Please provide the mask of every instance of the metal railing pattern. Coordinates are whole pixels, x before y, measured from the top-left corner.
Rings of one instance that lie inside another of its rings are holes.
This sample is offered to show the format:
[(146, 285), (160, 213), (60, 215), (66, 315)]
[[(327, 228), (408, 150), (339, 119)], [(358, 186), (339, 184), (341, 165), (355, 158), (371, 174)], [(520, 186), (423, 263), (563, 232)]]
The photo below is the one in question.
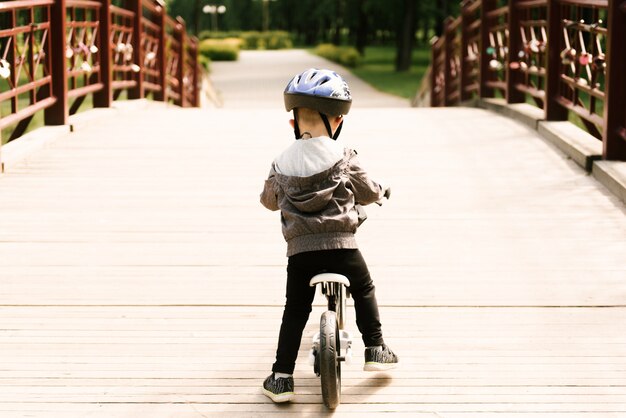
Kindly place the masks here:
[(3, 106), (0, 118), (0, 129), (18, 123), (16, 131), (25, 129), (28, 120), (38, 111), (48, 108), (56, 103), (57, 99), (52, 93), (51, 40), (51, 10), (54, 0), (0, 2), (0, 75), (0, 102)]
[(444, 34), (432, 41), (431, 106), (449, 106), (475, 98), (504, 97), (508, 103), (530, 102), (544, 110), (546, 121), (567, 120), (570, 113), (577, 115), (589, 133), (603, 142), (603, 159), (626, 160), (626, 0), (473, 0), (466, 0), (461, 3), (461, 15), (456, 19), (449, 18), (446, 22)]
[(480, 73), (480, 66), (479, 57), (480, 51), (479, 47), (480, 43), (481, 31), (480, 1), (468, 0), (465, 7), (462, 9), (463, 15), (462, 20), (465, 24), (462, 26), (461, 43), (461, 50), (464, 51), (460, 68), (462, 80), (460, 80), (463, 89), (461, 92), (461, 101), (466, 100), (479, 93), (480, 81), (479, 77)]
[(68, 19), (66, 23), (66, 45), (64, 50), (59, 52), (64, 54), (67, 61), (67, 80), (68, 88), (67, 97), (74, 100), (69, 109), (70, 114), (76, 113), (86, 96), (103, 88), (103, 80), (101, 66), (100, 35), (100, 9), (102, 5), (99, 1), (75, 0), (66, 0), (66, 12)]
[(165, 25), (166, 29), (166, 47), (168, 51), (166, 65), (166, 86), (167, 96), (177, 104), (182, 104), (182, 92), (181, 88), (182, 84), (183, 65), (181, 62), (181, 51), (184, 51), (184, 44), (181, 38), (178, 34), (184, 31), (184, 25), (182, 21), (167, 17)]
[(167, 15), (165, 5), (161, 0), (115, 0), (113, 5), (111, 0), (8, 0), (0, 3), (0, 129), (13, 127), (9, 140), (21, 136), (35, 114), (43, 110), (46, 124), (55, 125), (67, 124), (69, 115), (74, 114), (87, 96), (92, 95), (94, 107), (107, 107), (125, 91), (130, 99), (149, 97), (162, 101), (171, 101), (181, 106), (199, 106), (199, 79), (197, 41), (186, 34), (184, 21), (180, 18), (174, 19)]
[(157, 100), (163, 100), (165, 91), (165, 61), (166, 50), (165, 35), (165, 31), (162, 30), (165, 24), (165, 15), (163, 12), (163, 7), (159, 4), (145, 1), (142, 19), (142, 23), (143, 81), (143, 87), (146, 95), (151, 94)]

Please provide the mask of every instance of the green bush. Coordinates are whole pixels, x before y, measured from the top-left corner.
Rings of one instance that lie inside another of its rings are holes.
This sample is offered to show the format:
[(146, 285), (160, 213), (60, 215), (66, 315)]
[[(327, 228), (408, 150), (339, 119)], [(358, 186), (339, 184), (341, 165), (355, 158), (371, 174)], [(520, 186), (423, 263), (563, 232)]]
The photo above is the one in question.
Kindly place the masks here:
[(213, 31), (206, 30), (199, 32), (198, 37), (200, 40), (209, 39), (220, 39), (235, 38), (239, 38), (241, 33), (240, 31), (221, 31), (217, 32)]
[(224, 39), (206, 39), (200, 42), (199, 47), (199, 53), (213, 61), (236, 61), (238, 58), (241, 45), (241, 40), (237, 38), (226, 38)]
[(344, 47), (340, 52), (340, 57), (339, 62), (343, 65), (350, 68), (355, 68), (359, 66), (361, 62), (361, 56), (359, 52), (355, 48), (349, 47)]
[(241, 32), (240, 36), (243, 41), (243, 48), (250, 50), (266, 50), (289, 49), (293, 47), (293, 41), (290, 33), (285, 31), (273, 31), (265, 32), (250, 31), (246, 32)]
[(293, 42), (291, 34), (287, 32), (283, 31), (274, 31), (268, 33), (267, 38), (267, 49), (273, 50), (282, 49), (289, 49), (293, 48)]
[(210, 68), (211, 60), (207, 55), (203, 55), (201, 52), (198, 56), (198, 60), (201, 66), (208, 72), (210, 72)]
[(239, 32), (235, 31), (222, 32), (202, 31), (199, 35), (199, 39), (203, 40), (207, 39), (218, 40), (224, 40), (233, 38), (237, 38), (241, 40), (241, 49), (252, 50), (266, 50), (289, 49), (293, 47), (293, 41), (292, 36), (289, 32), (283, 31), (270, 31), (266, 32), (252, 31)]
[(314, 50), (315, 54), (334, 62), (338, 63), (347, 67), (354, 68), (359, 66), (361, 62), (361, 56), (355, 48), (346, 46), (338, 46), (331, 44), (319, 44)]

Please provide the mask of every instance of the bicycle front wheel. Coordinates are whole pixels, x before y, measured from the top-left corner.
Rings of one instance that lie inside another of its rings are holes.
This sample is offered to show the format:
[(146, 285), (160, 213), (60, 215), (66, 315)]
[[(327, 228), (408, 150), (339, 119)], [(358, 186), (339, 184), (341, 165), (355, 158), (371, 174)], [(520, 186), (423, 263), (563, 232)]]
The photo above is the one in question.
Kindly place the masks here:
[(320, 371), (322, 395), (325, 404), (328, 408), (333, 409), (337, 407), (340, 402), (341, 394), (341, 363), (339, 359), (340, 353), (340, 336), (336, 314), (332, 311), (327, 311), (322, 314), (320, 325)]

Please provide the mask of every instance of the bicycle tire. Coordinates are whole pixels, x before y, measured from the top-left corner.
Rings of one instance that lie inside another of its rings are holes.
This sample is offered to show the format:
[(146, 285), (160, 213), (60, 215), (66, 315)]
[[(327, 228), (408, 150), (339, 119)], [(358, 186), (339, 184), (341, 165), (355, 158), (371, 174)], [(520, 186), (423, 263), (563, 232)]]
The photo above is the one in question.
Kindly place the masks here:
[(322, 314), (320, 322), (320, 371), (322, 395), (324, 403), (329, 409), (334, 409), (339, 405), (341, 397), (341, 363), (339, 359), (340, 353), (340, 338), (336, 314), (332, 311), (327, 311)]

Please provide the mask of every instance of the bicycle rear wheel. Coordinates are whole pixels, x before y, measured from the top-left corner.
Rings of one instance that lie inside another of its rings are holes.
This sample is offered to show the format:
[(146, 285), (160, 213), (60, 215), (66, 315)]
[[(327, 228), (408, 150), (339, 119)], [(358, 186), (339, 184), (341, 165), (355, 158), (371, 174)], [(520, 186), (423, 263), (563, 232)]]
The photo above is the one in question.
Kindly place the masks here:
[(325, 405), (332, 410), (337, 407), (340, 402), (341, 394), (341, 361), (339, 360), (340, 352), (340, 335), (338, 327), (336, 314), (332, 311), (327, 311), (322, 314), (320, 325), (320, 368), (322, 395)]

